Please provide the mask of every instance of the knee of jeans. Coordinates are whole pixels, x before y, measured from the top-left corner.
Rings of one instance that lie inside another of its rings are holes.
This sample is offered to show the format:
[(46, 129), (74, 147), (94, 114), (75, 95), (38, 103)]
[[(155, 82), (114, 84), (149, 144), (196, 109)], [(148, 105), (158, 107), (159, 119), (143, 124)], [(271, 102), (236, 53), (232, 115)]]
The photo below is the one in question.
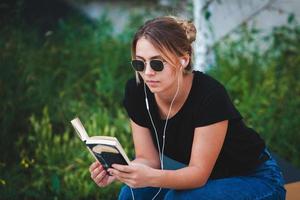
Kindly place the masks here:
[(175, 200), (176, 198), (175, 197), (179, 196), (175, 193), (178, 193), (174, 190), (170, 190), (169, 193), (168, 191), (164, 198), (164, 200)]
[(132, 198), (132, 196), (130, 188), (126, 185), (122, 187), (120, 192), (119, 195), (118, 200), (129, 200), (129, 199), (131, 200)]
[(192, 199), (203, 200), (212, 199), (216, 199), (215, 197), (217, 193), (216, 194), (213, 190), (206, 188), (208, 187), (201, 187), (201, 188), (182, 190), (169, 190), (166, 194), (164, 200), (181, 200)]
[(185, 190), (172, 190), (168, 191), (164, 198), (164, 200), (178, 200), (187, 199), (188, 192)]

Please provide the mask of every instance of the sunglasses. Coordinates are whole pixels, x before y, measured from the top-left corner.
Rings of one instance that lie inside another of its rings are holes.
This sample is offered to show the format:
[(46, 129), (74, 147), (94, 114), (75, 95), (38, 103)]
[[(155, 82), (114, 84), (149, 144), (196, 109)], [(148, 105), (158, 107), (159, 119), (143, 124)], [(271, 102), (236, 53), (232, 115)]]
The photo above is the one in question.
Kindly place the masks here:
[[(154, 60), (150, 60), (150, 66), (154, 71), (159, 72), (163, 70), (164, 68), (164, 61), (158, 60), (152, 59)], [(145, 62), (141, 60), (132, 60), (131, 63), (132, 66), (135, 71), (142, 72), (144, 71), (146, 66), (146, 62)]]

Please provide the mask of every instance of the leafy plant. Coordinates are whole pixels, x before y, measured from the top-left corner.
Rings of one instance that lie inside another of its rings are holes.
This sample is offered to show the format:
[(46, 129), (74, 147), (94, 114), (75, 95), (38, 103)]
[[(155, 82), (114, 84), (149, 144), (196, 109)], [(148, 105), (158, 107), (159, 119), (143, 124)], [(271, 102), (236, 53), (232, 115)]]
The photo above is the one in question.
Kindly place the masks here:
[(229, 91), (235, 103), (243, 115), (248, 124), (257, 130), (266, 141), (271, 149), (296, 165), (300, 166), (299, 154), (300, 150), (298, 143), (300, 142), (300, 135), (298, 134), (300, 117), (300, 85), (299, 81), (300, 75), (300, 50), (299, 46), (300, 36), (300, 27), (291, 25), (275, 28), (271, 34), (265, 37), (260, 37), (259, 33), (246, 29), (241, 29), (239, 40), (233, 40), (229, 39), (221, 42), (215, 47), (217, 66), (211, 68), (209, 72), (223, 82)]
[[(2, 109), (0, 113), (1, 123), (1, 138), (5, 138), (1, 143), (0, 179), (1, 183), (0, 196), (4, 198), (14, 199), (25, 198), (56, 198), (79, 199), (97, 196), (106, 199), (110, 197), (115, 199), (119, 185), (114, 186), (109, 189), (103, 189), (99, 192), (88, 176), (88, 162), (82, 162), (88, 160), (85, 150), (70, 134), (69, 121), (77, 115), (87, 120), (87, 129), (94, 134), (105, 134), (118, 135), (128, 154), (133, 155), (131, 143), (127, 140), (129, 130), (124, 111), (120, 107), (123, 94), (123, 86), (132, 73), (129, 63), (130, 53), (129, 37), (112, 36), (112, 27), (109, 21), (104, 17), (96, 24), (88, 24), (77, 18), (62, 20), (56, 30), (49, 30), (43, 36), (33, 29), (25, 33), (26, 26), (16, 27), (12, 25), (5, 26), (0, 32), (1, 62), (0, 89)], [(72, 149), (77, 149), (73, 153), (68, 151)], [(82, 179), (85, 179), (86, 183), (82, 185)], [(70, 158), (69, 162), (64, 158)], [(47, 111), (42, 110), (47, 107)]]

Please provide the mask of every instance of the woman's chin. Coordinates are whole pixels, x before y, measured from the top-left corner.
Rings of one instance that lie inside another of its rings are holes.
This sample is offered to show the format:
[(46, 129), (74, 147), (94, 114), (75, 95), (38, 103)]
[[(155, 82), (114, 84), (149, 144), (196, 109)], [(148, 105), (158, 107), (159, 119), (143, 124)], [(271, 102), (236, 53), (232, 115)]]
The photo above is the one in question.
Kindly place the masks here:
[(159, 87), (154, 87), (148, 86), (149, 90), (153, 93), (157, 93), (161, 92), (161, 88)]

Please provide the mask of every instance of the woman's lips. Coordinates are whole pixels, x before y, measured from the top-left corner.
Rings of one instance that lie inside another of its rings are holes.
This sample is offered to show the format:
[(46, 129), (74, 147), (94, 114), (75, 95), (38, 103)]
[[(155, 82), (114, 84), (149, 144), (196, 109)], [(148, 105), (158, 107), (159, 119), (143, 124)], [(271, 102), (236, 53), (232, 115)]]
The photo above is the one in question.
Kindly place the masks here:
[(146, 81), (147, 85), (148, 85), (152, 87), (157, 85), (159, 82), (160, 81), (148, 80)]

